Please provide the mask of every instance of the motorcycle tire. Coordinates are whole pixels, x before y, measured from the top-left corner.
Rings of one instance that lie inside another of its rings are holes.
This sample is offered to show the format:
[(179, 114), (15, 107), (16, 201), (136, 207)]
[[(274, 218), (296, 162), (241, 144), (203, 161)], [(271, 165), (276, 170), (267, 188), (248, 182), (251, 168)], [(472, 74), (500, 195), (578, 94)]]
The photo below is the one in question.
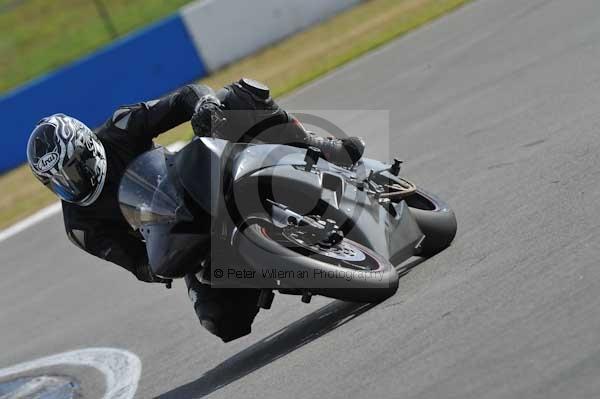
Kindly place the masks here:
[(407, 204), (420, 229), (425, 236), (420, 248), (419, 256), (430, 257), (437, 254), (450, 246), (456, 235), (457, 229), (457, 221), (453, 210), (443, 201), (431, 194), (419, 189), (417, 192), (406, 199)]
[(284, 234), (284, 230), (266, 222), (250, 224), (236, 238), (236, 245), (240, 254), (246, 261), (256, 265), (280, 265), (279, 270), (293, 270), (297, 272), (306, 272), (309, 276), (328, 275), (335, 273), (341, 274), (348, 272), (353, 278), (338, 280), (336, 286), (282, 287), (305, 290), (311, 293), (351, 302), (379, 302), (393, 295), (398, 289), (398, 274), (391, 263), (370, 249), (360, 244), (345, 238), (332, 250), (324, 251), (300, 244)]

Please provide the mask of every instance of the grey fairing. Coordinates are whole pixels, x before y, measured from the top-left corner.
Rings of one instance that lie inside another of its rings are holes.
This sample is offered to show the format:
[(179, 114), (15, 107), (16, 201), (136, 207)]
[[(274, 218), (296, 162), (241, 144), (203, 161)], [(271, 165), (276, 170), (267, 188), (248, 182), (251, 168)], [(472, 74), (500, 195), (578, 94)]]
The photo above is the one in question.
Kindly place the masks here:
[[(377, 200), (347, 182), (348, 178), (356, 173), (362, 178), (366, 171), (384, 168), (386, 164), (365, 158), (354, 173), (320, 159), (311, 173), (304, 170), (306, 150), (289, 146), (277, 145), (259, 145), (235, 144), (223, 140), (208, 138), (197, 138), (177, 155), (177, 169), (182, 184), (195, 201), (206, 211), (215, 217), (222, 208), (218, 208), (226, 199), (233, 207), (229, 206), (230, 216), (239, 216), (243, 220), (256, 215), (268, 216), (270, 206), (264, 202), (266, 198), (289, 207), (299, 214), (309, 214), (316, 211), (325, 218), (330, 218), (342, 223), (342, 227), (348, 237), (374, 250), (383, 256), (401, 261), (415, 254), (415, 247), (423, 236), (404, 201), (397, 203), (387, 209), (379, 204)], [(222, 177), (231, 175), (231, 182), (223, 182)]]
[[(197, 204), (204, 210), (214, 216), (220, 211), (219, 207), (230, 187), (230, 183), (241, 179), (247, 175), (262, 169), (277, 165), (303, 165), (304, 150), (288, 146), (276, 145), (258, 145), (238, 144), (214, 138), (196, 138), (176, 155), (176, 163), (177, 173), (183, 186)], [(231, 179), (231, 181), (223, 181), (223, 177)]]
[(245, 176), (265, 168), (280, 165), (296, 165), (300, 166), (304, 165), (304, 157), (306, 150), (292, 146), (280, 145), (263, 144), (259, 145), (250, 145), (245, 147), (244, 150), (237, 154), (233, 162), (233, 167), (232, 171), (234, 180), (239, 180)]
[(293, 211), (302, 215), (317, 213), (325, 219), (334, 219), (341, 225), (347, 237), (368, 247), (385, 257), (400, 262), (416, 254), (416, 247), (423, 235), (404, 201), (392, 205), (388, 208), (381, 206), (378, 201), (337, 175), (326, 170), (308, 173), (297, 165), (284, 164), (280, 163), (269, 167), (265, 167), (253, 173), (247, 173), (234, 184), (236, 206), (244, 218), (258, 214), (267, 215), (269, 212), (263, 200), (266, 194), (271, 200), (289, 207)]
[[(210, 236), (209, 231), (176, 231), (177, 223), (191, 221), (186, 217), (187, 211), (184, 205), (178, 211), (178, 221), (174, 223), (157, 223), (144, 225), (140, 230), (146, 241), (146, 246), (150, 267), (156, 275), (166, 278), (181, 278), (191, 270), (198, 270), (203, 259), (206, 251), (210, 246)], [(179, 153), (174, 155), (166, 151), (165, 155), (169, 172), (167, 179), (171, 180), (178, 192), (182, 190), (182, 180), (178, 167), (179, 161)], [(174, 168), (176, 173), (172, 173)]]
[(177, 173), (183, 186), (197, 204), (213, 216), (219, 211), (219, 205), (223, 199), (224, 192), (223, 187), (229, 182), (223, 182), (223, 177), (230, 174), (233, 181), (239, 180), (248, 174), (269, 166), (278, 165), (303, 164), (303, 150), (289, 146), (275, 145), (250, 145), (242, 143), (232, 143), (225, 140), (210, 138), (196, 138), (176, 155), (176, 163)]

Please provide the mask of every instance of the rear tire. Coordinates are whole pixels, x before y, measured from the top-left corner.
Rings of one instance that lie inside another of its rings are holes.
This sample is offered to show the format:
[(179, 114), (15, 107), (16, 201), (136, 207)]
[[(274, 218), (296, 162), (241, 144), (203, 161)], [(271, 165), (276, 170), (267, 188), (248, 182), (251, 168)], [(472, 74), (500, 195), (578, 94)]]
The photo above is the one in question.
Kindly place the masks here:
[(457, 230), (457, 221), (454, 213), (446, 203), (434, 196), (419, 189), (412, 197), (405, 198), (410, 210), (425, 238), (421, 244), (419, 256), (430, 257), (437, 254), (450, 246), (455, 237)]
[[(345, 239), (331, 248), (340, 247), (340, 251), (331, 251), (336, 253), (328, 255), (323, 252), (313, 251), (309, 247), (301, 245), (282, 234), (283, 229), (278, 228), (269, 223), (248, 225), (237, 237), (237, 247), (242, 257), (252, 264), (265, 265), (281, 263), (281, 270), (289, 270), (306, 271), (309, 275), (313, 276), (316, 270), (325, 273), (338, 272), (351, 272), (353, 277), (350, 281), (344, 280), (342, 287), (312, 287), (306, 288), (310, 293), (353, 302), (379, 302), (393, 295), (397, 291), (399, 276), (391, 263), (373, 251), (351, 240)], [(345, 260), (343, 253), (354, 253)], [(302, 287), (281, 287), (285, 288), (302, 289)]]

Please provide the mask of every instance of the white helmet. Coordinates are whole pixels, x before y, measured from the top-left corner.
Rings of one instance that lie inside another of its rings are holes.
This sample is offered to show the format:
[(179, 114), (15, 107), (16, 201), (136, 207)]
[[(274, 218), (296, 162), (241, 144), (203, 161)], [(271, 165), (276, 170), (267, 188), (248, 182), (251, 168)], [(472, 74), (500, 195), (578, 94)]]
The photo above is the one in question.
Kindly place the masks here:
[(85, 124), (74, 118), (61, 114), (55, 114), (40, 121), (31, 134), (27, 148), (28, 163), (34, 174), (41, 182), (63, 200), (83, 206), (91, 205), (98, 197), (103, 189), (107, 168), (105, 149), (97, 137)]

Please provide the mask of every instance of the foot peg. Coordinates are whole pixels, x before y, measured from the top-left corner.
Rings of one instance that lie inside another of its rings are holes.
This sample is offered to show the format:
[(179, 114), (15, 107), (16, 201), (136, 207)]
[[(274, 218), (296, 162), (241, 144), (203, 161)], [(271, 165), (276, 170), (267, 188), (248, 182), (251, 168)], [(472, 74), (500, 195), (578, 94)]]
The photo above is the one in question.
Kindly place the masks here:
[(307, 304), (311, 302), (312, 297), (312, 293), (311, 293), (308, 291), (304, 291), (302, 295), (301, 300), (302, 302)]

